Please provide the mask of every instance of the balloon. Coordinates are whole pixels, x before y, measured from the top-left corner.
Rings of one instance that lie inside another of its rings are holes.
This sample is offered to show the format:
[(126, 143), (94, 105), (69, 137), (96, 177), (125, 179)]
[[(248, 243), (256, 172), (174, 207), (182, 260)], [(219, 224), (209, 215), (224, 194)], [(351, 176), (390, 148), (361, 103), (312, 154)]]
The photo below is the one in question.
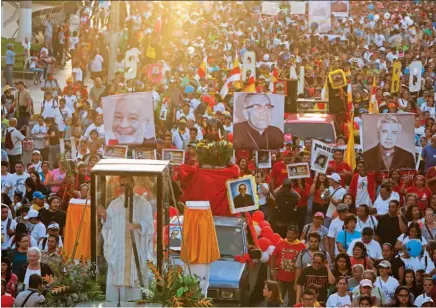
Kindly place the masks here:
[(258, 222), (258, 223), (264, 220), (264, 213), (262, 211), (259, 210), (255, 211), (252, 215), (252, 220)]
[(258, 239), (259, 247), (262, 250), (260, 251), (265, 251), (269, 248), (268, 247), (272, 245), (271, 241), (269, 239), (262, 237)]
[(263, 228), (269, 226), (270, 228), (270, 223), (268, 221), (264, 220), (260, 222), (259, 221), (259, 225), (263, 230)]
[(171, 218), (178, 215), (179, 213), (178, 209), (174, 207), (170, 206), (169, 211), (169, 217)]
[(267, 251), (266, 251), (262, 253), (262, 257), (260, 259), (261, 262), (264, 263), (268, 262), (269, 260), (269, 255)]
[(261, 236), (264, 237), (268, 238), (272, 236), (273, 234), (273, 229), (272, 231), (271, 227), (267, 226), (263, 228), (262, 228), (261, 232)]
[(370, 13), (369, 12), (368, 16), (367, 16), (370, 21), (373, 21), (374, 19), (374, 14)]
[(268, 254), (271, 255), (272, 255), (275, 249), (275, 246), (274, 245), (270, 245), (267, 250)]
[(254, 227), (255, 229), (256, 235), (259, 237), (261, 233), (261, 228), (259, 226), (255, 225)]
[(420, 254), (422, 249), (422, 245), (420, 241), (416, 239), (412, 239), (405, 244), (405, 248), (408, 253), (411, 257), (418, 257)]
[(374, 6), (375, 5), (372, 4), (368, 5), (368, 9), (371, 10), (375, 9), (374, 8)]
[(271, 240), (273, 244), (273, 245), (277, 245), (282, 239), (280, 235), (277, 233), (273, 233), (272, 240)]

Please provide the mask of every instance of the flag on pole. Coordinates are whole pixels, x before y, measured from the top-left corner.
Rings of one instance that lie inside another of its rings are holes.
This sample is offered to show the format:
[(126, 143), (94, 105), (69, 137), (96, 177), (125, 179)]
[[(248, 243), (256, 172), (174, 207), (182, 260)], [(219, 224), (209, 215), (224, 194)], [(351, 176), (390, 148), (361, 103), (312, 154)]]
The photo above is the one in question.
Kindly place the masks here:
[(328, 77), (326, 76), (325, 82), (322, 90), (321, 93), (322, 100), (327, 101), (329, 100), (329, 93), (328, 82), (327, 84), (328, 80)]
[(205, 78), (207, 74), (207, 56), (205, 56), (205, 59), (204, 57), (203, 61), (197, 71), (198, 76), (201, 78)]
[(379, 112), (378, 103), (376, 99), (376, 79), (374, 76), (373, 80), (373, 84), (372, 84), (370, 101), (369, 106), (369, 113), (371, 113), (378, 114)]
[(354, 121), (353, 117), (354, 111), (354, 107), (352, 99), (352, 89), (351, 82), (348, 82), (347, 89), (347, 122), (348, 122), (352, 123)]
[(221, 98), (224, 99), (226, 95), (227, 95), (229, 90), (229, 86), (232, 82), (239, 81), (240, 81), (242, 76), (241, 75), (240, 64), (236, 53), (233, 63), (233, 67), (228, 78), (226, 80), (220, 92)]
[[(354, 146), (354, 120), (347, 123), (349, 132), (347, 145), (345, 153), (345, 161), (351, 168), (353, 171), (356, 167), (356, 162)], [(352, 111), (351, 115), (352, 119), (354, 117), (354, 113)]]

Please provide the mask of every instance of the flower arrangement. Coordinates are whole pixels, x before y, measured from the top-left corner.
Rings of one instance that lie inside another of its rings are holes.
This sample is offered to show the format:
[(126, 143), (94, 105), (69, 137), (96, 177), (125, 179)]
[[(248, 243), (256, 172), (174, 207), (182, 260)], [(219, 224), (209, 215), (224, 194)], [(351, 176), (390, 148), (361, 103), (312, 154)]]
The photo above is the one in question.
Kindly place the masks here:
[(41, 304), (46, 307), (70, 307), (79, 302), (94, 301), (101, 301), (105, 300), (105, 296), (101, 289), (100, 283), (96, 280), (95, 265), (87, 262), (81, 259), (78, 264), (73, 261), (75, 260), (67, 259), (64, 253), (61, 252), (63, 269), (55, 266), (51, 266), (55, 276), (46, 276), (42, 278), (47, 288), (47, 293), (45, 297), (45, 301)]
[(197, 276), (186, 275), (183, 273), (183, 269), (180, 265), (166, 264), (166, 269), (163, 275), (160, 274), (152, 262), (148, 261), (147, 264), (150, 271), (153, 275), (155, 279), (149, 289), (141, 289), (142, 293), (147, 297), (143, 300), (136, 301), (136, 305), (150, 303), (158, 303), (165, 307), (213, 307), (211, 299), (204, 297), (201, 292), (200, 282)]
[(203, 166), (207, 165), (214, 167), (224, 167), (230, 164), (231, 160), (233, 156), (233, 144), (225, 140), (214, 142), (210, 142), (200, 141), (197, 145), (198, 160), (200, 165)]

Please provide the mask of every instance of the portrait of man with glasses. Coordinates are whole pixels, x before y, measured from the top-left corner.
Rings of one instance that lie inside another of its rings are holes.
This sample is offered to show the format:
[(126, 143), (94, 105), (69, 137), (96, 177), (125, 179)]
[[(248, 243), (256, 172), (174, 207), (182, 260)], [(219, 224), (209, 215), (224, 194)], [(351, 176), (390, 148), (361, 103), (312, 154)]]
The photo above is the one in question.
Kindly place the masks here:
[[(244, 99), (237, 100), (235, 96), (235, 114), (238, 114), (238, 108), (243, 108), (242, 115), (245, 120), (234, 124), (234, 146), (236, 149), (259, 150), (269, 150), (283, 148), (284, 133), (283, 135), (284, 99), (278, 95), (274, 95), (251, 93), (240, 93), (240, 95), (246, 95)], [(282, 129), (272, 124), (277, 121), (277, 125), (281, 125)], [(282, 103), (275, 103), (281, 98)]]

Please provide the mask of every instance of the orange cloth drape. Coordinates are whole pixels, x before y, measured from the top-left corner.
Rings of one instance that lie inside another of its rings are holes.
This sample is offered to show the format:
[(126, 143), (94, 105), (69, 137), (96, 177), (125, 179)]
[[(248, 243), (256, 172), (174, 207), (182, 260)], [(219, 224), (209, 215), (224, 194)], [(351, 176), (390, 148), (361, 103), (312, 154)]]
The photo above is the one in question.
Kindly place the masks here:
[[(79, 199), (71, 199), (68, 207), (64, 232), (65, 235), (64, 240), (64, 249), (68, 258), (71, 258), (82, 216), (85, 204), (85, 200)], [(85, 260), (91, 260), (91, 208), (90, 201), (88, 201), (85, 212), (78, 242), (79, 243), (76, 251), (74, 259), (80, 259), (81, 257)]]
[(206, 210), (185, 208), (184, 213), (183, 231), (182, 234), (183, 238), (181, 252), (181, 260), (190, 264), (208, 264), (220, 259), (220, 255), (216, 231), (211, 210), (209, 209)]

